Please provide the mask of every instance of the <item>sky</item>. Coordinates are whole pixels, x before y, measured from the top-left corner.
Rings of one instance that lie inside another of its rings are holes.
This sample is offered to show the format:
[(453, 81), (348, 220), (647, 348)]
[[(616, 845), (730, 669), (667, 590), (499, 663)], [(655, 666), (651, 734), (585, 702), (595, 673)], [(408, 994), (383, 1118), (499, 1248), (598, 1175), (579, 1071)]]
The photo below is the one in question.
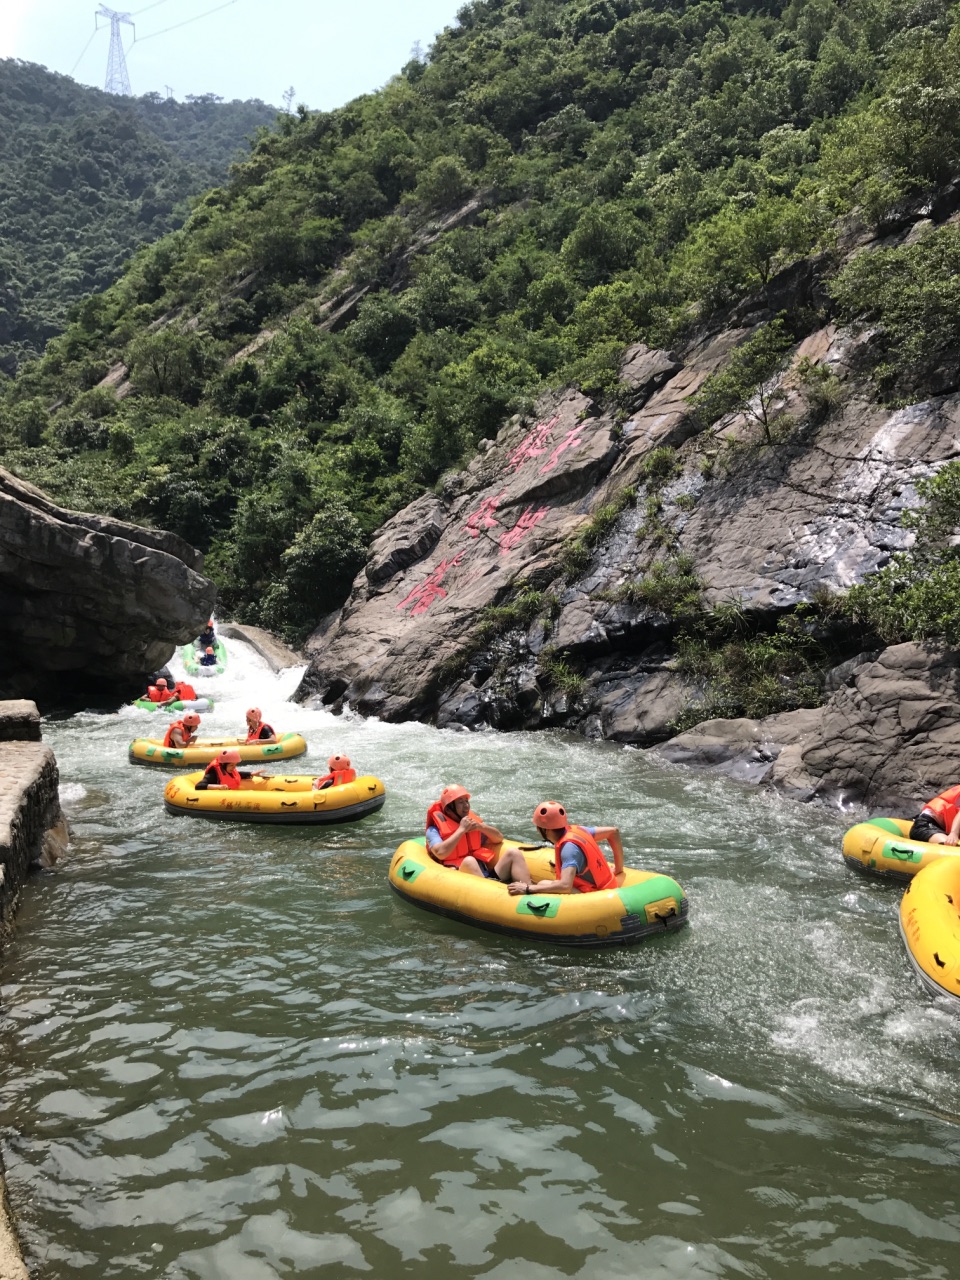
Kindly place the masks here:
[[(136, 0), (127, 10), (114, 0), (107, 7), (131, 14), (136, 29), (121, 24), (131, 87), (134, 95), (154, 91), (183, 100), (187, 94), (215, 93), (225, 98), (257, 98), (281, 107), (285, 91), (294, 87), (294, 104), (303, 102), (313, 109), (330, 109), (382, 85), (407, 62), (416, 41), (426, 50), (436, 33), (453, 23), (463, 0)], [(110, 34), (109, 23), (100, 17), (101, 30), (95, 34), (95, 16), (100, 0), (0, 0), (0, 56), (35, 62), (87, 84), (104, 88)]]

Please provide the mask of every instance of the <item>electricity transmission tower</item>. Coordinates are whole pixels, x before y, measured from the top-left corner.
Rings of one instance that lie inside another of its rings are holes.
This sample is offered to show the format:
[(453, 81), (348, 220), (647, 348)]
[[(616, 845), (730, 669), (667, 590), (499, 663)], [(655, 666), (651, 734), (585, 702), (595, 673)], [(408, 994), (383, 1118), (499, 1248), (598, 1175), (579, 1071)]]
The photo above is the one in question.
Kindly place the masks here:
[(129, 13), (115, 11), (101, 4), (96, 16), (109, 19), (111, 26), (111, 33), (105, 87), (105, 92), (131, 97), (132, 92), (126, 64), (120, 29), (121, 23), (133, 26), (135, 39), (135, 26)]

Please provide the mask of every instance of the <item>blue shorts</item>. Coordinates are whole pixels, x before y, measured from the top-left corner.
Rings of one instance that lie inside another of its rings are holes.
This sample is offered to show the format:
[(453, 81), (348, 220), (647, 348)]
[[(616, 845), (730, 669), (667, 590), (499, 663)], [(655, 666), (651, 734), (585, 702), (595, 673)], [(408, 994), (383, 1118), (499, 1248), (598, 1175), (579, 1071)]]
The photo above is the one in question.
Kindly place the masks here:
[(487, 879), (499, 880), (499, 878), (493, 864), (489, 864), (484, 862), (478, 862), (482, 876)]

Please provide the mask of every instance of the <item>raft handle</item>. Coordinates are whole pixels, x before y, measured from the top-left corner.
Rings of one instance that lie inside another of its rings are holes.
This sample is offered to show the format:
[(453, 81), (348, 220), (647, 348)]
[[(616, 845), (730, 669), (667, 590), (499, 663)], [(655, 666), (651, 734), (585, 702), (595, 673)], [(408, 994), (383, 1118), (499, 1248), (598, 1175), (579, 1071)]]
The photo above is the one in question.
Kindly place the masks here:
[(416, 875), (417, 871), (416, 867), (401, 866), (399, 869), (401, 877), (405, 880), (410, 880)]
[(288, 802), (281, 801), (281, 807), (290, 808), (296, 808), (298, 805), (298, 801)]
[(529, 911), (537, 915), (543, 915), (549, 910), (550, 902), (535, 903), (527, 901), (527, 906)]
[(941, 968), (946, 968), (946, 962), (941, 959), (937, 952), (933, 952), (933, 958), (937, 965)]

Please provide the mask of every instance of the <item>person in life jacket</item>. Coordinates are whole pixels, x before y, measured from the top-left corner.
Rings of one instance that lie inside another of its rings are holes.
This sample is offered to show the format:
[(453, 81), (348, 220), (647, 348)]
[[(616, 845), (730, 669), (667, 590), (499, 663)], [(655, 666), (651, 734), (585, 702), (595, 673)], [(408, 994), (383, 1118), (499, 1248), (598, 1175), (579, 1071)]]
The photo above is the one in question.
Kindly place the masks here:
[(159, 677), (156, 681), (154, 685), (150, 685), (147, 690), (146, 699), (153, 702), (162, 703), (169, 701), (174, 700), (176, 696), (173, 690), (169, 689), (167, 680), (163, 677)]
[(200, 716), (196, 713), (188, 713), (180, 720), (175, 721), (169, 726), (163, 741), (163, 746), (181, 749), (190, 745), (196, 737), (196, 732), (201, 723)]
[(194, 687), (185, 681), (177, 681), (174, 687), (174, 692), (176, 699), (186, 702), (196, 700), (198, 696)]
[[(542, 838), (554, 844), (556, 879), (531, 883), (518, 880), (509, 886), (510, 894), (561, 894), (593, 892), (617, 887), (616, 877), (623, 872), (624, 858), (620, 832), (617, 827), (582, 827), (570, 824), (565, 808), (555, 801), (545, 801), (535, 806), (533, 823)], [(601, 839), (606, 841), (614, 853), (614, 870), (610, 868), (598, 843)]]
[(260, 708), (254, 707), (246, 711), (245, 716), (247, 731), (246, 742), (258, 742), (266, 744), (275, 743), (279, 740), (272, 726), (262, 721), (262, 714)]
[(315, 780), (312, 785), (312, 789), (317, 790), (327, 789), (332, 786), (344, 785), (355, 781), (357, 777), (356, 771), (351, 767), (351, 761), (346, 755), (337, 753), (328, 759), (328, 774)]
[(960, 786), (955, 786), (938, 795), (926, 804), (913, 822), (909, 834), (910, 839), (919, 841), (956, 846), (960, 840)]
[(503, 835), (497, 828), (485, 822), (470, 809), (470, 793), (459, 784), (444, 787), (438, 800), (429, 807), (426, 817), (426, 847), (433, 859), (450, 868), (504, 882), (530, 879), (530, 873), (523, 855), (518, 849), (502, 850)]
[(215, 646), (216, 639), (213, 620), (211, 617), (206, 625), (200, 634), (197, 642), (200, 648), (205, 650), (209, 646)]
[(203, 652), (199, 658), (199, 665), (206, 666), (214, 666), (217, 662), (215, 651), (212, 646), (206, 646)]
[(235, 748), (227, 748), (220, 752), (219, 756), (207, 766), (202, 777), (195, 785), (195, 790), (234, 790), (240, 787), (241, 781), (254, 777), (263, 777), (268, 776), (262, 771), (241, 771), (236, 767), (241, 761), (240, 752)]

